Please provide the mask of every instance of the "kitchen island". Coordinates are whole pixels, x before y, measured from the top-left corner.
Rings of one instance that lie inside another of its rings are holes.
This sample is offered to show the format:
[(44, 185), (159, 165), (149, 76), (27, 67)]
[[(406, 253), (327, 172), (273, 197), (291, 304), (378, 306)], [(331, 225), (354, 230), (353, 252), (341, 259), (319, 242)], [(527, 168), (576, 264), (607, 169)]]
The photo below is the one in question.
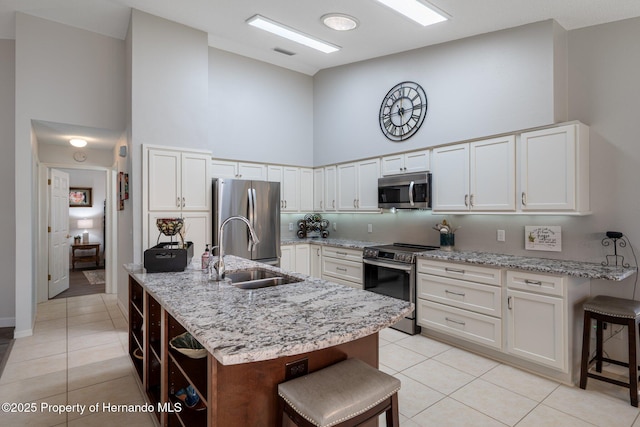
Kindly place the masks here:
[[(208, 275), (192, 264), (182, 273), (147, 273), (139, 266), (129, 265), (130, 309), (130, 353), (142, 387), (152, 404), (157, 405), (156, 418), (161, 425), (246, 426), (274, 426), (277, 407), (277, 385), (299, 370), (312, 372), (347, 358), (356, 357), (376, 367), (378, 363), (378, 332), (399, 320), (413, 308), (409, 303), (298, 274), (231, 256), (225, 256), (227, 272), (258, 267), (298, 278), (300, 282), (259, 289), (240, 289), (227, 282), (210, 281)], [(169, 340), (187, 330), (209, 351), (204, 359), (191, 359), (170, 348)], [(180, 403), (174, 393), (190, 384), (194, 386), (201, 400), (201, 411), (186, 408), (174, 413), (171, 404)]]

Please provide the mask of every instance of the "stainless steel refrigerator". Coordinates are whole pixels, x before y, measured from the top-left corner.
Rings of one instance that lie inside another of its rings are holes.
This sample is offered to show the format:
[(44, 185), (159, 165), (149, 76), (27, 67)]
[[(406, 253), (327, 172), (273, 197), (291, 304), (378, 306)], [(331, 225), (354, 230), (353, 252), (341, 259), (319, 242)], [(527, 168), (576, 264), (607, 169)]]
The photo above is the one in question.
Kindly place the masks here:
[(229, 217), (239, 215), (248, 219), (253, 226), (259, 240), (258, 245), (251, 245), (247, 225), (240, 221), (230, 221), (225, 225), (224, 234), (224, 253), (233, 255), (273, 265), (279, 265), (280, 251), (280, 183), (272, 182), (215, 178), (213, 182), (213, 196), (212, 200), (213, 210), (213, 245), (217, 245), (220, 224)]

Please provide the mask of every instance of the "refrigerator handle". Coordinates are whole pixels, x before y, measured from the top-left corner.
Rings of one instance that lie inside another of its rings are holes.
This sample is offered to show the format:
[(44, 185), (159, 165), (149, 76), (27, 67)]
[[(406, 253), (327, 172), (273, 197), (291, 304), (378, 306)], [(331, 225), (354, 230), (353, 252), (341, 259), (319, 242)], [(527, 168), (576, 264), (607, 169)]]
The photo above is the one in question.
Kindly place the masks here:
[[(255, 188), (251, 187), (248, 189), (249, 209), (249, 217), (248, 219), (252, 227), (255, 229), (255, 213), (256, 193)], [(248, 242), (248, 251), (253, 253), (253, 246), (252, 240), (249, 235), (247, 236)]]

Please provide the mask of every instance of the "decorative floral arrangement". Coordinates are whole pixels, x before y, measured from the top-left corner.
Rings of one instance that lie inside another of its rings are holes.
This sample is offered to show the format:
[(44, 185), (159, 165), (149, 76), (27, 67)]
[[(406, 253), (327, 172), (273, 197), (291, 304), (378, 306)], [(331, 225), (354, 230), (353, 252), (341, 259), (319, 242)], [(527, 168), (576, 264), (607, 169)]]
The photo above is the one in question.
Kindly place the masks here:
[(459, 226), (454, 229), (451, 224), (448, 223), (446, 219), (443, 219), (442, 223), (440, 223), (436, 224), (433, 228), (442, 234), (454, 234), (457, 230), (461, 228), (461, 226)]

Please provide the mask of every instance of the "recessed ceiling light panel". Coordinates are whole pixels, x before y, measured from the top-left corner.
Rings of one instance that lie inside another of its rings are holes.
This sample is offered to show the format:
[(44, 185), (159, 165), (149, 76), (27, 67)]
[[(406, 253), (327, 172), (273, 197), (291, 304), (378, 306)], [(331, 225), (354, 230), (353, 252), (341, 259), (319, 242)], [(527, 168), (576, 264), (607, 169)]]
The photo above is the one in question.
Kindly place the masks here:
[(84, 147), (87, 145), (87, 141), (83, 139), (75, 138), (74, 139), (70, 139), (69, 143), (74, 146), (79, 148)]
[(351, 16), (343, 14), (334, 13), (324, 15), (321, 19), (324, 25), (334, 30), (339, 31), (347, 31), (352, 30), (358, 27), (359, 23), (357, 19)]
[(441, 22), (449, 19), (444, 12), (440, 11), (434, 6), (424, 1), (418, 0), (377, 0), (377, 1), (409, 18), (422, 25), (426, 26)]
[(330, 53), (338, 51), (341, 47), (320, 40), (289, 27), (266, 18), (259, 15), (256, 15), (245, 21), (250, 25), (307, 46), (325, 53)]

